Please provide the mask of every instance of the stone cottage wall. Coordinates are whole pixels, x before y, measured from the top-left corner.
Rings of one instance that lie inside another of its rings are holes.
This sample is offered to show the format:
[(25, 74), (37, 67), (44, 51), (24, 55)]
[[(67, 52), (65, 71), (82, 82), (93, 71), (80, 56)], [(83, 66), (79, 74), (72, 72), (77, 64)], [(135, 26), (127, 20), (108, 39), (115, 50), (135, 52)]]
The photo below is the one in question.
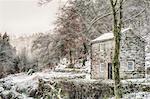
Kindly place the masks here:
[[(145, 42), (140, 38), (134, 34), (132, 34), (134, 33), (130, 30), (127, 31), (122, 33), (121, 37), (121, 41), (120, 58), (120, 77), (124, 79), (135, 78), (141, 78), (145, 76)], [(92, 78), (97, 79), (101, 78), (102, 79), (108, 79), (108, 63), (112, 63), (113, 54), (114, 46), (114, 41), (110, 39), (110, 40), (105, 41), (101, 42), (96, 42), (91, 45), (92, 54), (91, 59), (92, 57), (91, 70), (91, 74)], [(134, 61), (134, 71), (128, 71), (127, 61)], [(100, 64), (102, 63), (106, 64), (103, 72), (100, 71)]]
[[(91, 63), (92, 67), (91, 70), (92, 78), (99, 79), (99, 78), (103, 79), (107, 79), (108, 77), (108, 63), (111, 63), (112, 59), (112, 55), (113, 57), (112, 53), (113, 47), (114, 44), (112, 40), (109, 40), (104, 42), (98, 43), (93, 43), (92, 46), (92, 65)], [(100, 65), (102, 62), (105, 66), (102, 72), (100, 69)]]
[(91, 50), (92, 55), (91, 53), (92, 60), (91, 63), (92, 66), (91, 67), (91, 77), (94, 79), (99, 79), (100, 77), (99, 67), (100, 61), (99, 62), (100, 59), (99, 54), (100, 56), (99, 47), (99, 43), (96, 43), (91, 45), (92, 49), (91, 47), (92, 52)]
[[(139, 37), (134, 34), (133, 34), (131, 30), (129, 30), (122, 34), (121, 39), (121, 43), (120, 58), (120, 74), (121, 78), (140, 78), (145, 76), (145, 42), (140, 39)], [(134, 71), (128, 71), (127, 64), (128, 61), (134, 61), (135, 65), (134, 66)]]

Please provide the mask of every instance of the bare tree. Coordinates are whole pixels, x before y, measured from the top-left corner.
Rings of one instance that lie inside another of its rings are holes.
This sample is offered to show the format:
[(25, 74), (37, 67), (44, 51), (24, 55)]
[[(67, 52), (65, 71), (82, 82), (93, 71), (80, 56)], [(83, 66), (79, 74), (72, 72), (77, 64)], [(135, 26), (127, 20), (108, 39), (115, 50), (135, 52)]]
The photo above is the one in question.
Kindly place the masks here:
[[(56, 24), (55, 32), (56, 32), (59, 37), (59, 41), (60, 40), (62, 44), (61, 43), (62, 48), (61, 52), (63, 56), (64, 54), (62, 53), (66, 53), (67, 56), (68, 54), (68, 58), (70, 61), (70, 67), (72, 67), (75, 62), (75, 56), (77, 49), (84, 45), (86, 41), (85, 37), (83, 36), (81, 32), (84, 28), (84, 26), (80, 17), (78, 16), (77, 11), (75, 8), (75, 5), (71, 2), (70, 1), (69, 6), (67, 6), (61, 9), (60, 14), (57, 19)], [(85, 46), (84, 48), (86, 49)]]
[[(115, 48), (113, 60), (113, 75), (115, 83), (114, 84), (114, 89), (115, 97), (116, 99), (120, 99), (122, 97), (122, 93), (120, 89), (121, 89), (120, 76), (119, 72), (120, 66), (119, 56), (120, 52), (120, 44), (121, 36), (122, 20), (122, 6), (123, 0), (117, 0), (113, 1), (115, 0), (110, 0), (111, 5), (113, 14), (113, 30), (115, 42)], [(119, 14), (117, 14), (118, 6), (119, 4)]]

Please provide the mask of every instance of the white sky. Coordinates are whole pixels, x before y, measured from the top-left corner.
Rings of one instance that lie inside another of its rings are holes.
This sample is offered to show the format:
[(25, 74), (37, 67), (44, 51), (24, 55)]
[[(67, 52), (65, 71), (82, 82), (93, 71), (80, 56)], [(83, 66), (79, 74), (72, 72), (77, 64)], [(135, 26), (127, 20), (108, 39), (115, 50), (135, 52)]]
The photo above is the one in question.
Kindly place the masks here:
[(8, 32), (8, 34), (12, 36), (13, 35), (17, 36), (24, 35), (29, 35), (33, 33), (41, 32), (45, 32), (49, 30), (54, 27), (53, 25), (54, 21), (56, 18), (56, 14), (58, 11), (59, 5), (59, 1), (61, 0), (54, 0), (48, 4), (41, 7), (38, 6), (38, 0), (0, 0), (0, 31), (1, 33)]

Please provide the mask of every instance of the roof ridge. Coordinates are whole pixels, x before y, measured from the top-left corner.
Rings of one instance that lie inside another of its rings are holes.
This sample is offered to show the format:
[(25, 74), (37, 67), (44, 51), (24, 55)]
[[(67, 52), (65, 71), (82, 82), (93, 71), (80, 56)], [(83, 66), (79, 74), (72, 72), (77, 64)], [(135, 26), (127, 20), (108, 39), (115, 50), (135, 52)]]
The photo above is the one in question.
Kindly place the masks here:
[[(102, 41), (110, 39), (113, 39), (114, 37), (114, 35), (112, 31), (111, 31), (107, 33), (104, 33), (100, 36), (90, 42)], [(122, 29), (121, 31), (124, 32), (128, 30), (133, 29), (129, 27), (129, 28)]]

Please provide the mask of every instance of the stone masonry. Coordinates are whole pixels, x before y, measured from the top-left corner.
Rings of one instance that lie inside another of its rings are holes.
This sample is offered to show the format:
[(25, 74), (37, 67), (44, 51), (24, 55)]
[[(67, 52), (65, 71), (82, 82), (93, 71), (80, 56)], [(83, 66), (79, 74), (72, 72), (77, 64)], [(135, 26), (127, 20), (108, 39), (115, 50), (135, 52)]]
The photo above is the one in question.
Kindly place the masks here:
[[(145, 75), (145, 42), (141, 37), (136, 35), (131, 28), (126, 28), (128, 29), (123, 29), (121, 35), (121, 40), (120, 59), (120, 77), (123, 79), (139, 78), (143, 78)], [(114, 45), (113, 34), (111, 31), (110, 33), (106, 33), (102, 35), (94, 40), (91, 41), (91, 78), (96, 79), (110, 79), (110, 74), (112, 77), (112, 71), (109, 66), (108, 64), (112, 64), (113, 55), (114, 51)], [(132, 70), (128, 70), (128, 62), (129, 62), (132, 61), (133, 63), (134, 69)]]

